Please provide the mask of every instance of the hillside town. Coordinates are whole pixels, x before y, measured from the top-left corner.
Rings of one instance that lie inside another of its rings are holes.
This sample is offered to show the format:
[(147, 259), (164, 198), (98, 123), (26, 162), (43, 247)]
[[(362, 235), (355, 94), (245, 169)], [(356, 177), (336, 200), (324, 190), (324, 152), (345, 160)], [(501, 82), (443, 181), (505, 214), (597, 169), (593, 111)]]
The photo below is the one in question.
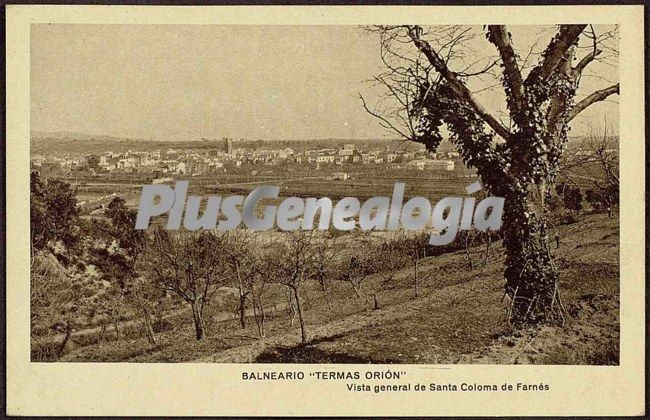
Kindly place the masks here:
[(404, 167), (417, 170), (452, 171), (456, 168), (457, 152), (430, 153), (425, 151), (401, 151), (389, 150), (389, 146), (382, 150), (363, 150), (351, 142), (338, 148), (307, 149), (303, 151), (297, 151), (289, 147), (273, 149), (269, 148), (234, 148), (231, 139), (224, 139), (216, 144), (214, 148), (190, 149), (175, 149), (171, 148), (146, 151), (138, 151), (114, 152), (110, 150), (100, 154), (53, 155), (49, 156), (35, 155), (31, 156), (31, 169), (45, 176), (77, 173), (81, 175), (120, 174), (150, 175), (155, 178), (174, 175), (185, 175), (196, 176), (222, 173), (248, 167), (254, 172), (255, 168), (296, 164), (301, 165), (313, 165), (315, 170), (328, 165), (332, 167), (348, 165), (389, 165), (396, 168)]

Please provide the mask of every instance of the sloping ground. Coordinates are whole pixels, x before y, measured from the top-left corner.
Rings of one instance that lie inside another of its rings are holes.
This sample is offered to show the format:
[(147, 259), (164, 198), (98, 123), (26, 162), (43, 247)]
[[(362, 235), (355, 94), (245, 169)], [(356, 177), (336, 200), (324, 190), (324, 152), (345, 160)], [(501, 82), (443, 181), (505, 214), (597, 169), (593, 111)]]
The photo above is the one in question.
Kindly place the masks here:
[[(523, 331), (509, 331), (505, 312), (508, 302), (501, 303), (503, 292), (501, 278), (501, 266), (494, 260), (488, 267), (470, 272), (453, 273), (461, 283), (428, 292), (428, 296), (406, 304), (396, 305), (378, 313), (368, 315), (369, 320), (359, 319), (355, 329), (342, 333), (337, 333), (306, 346), (278, 347), (266, 350), (255, 359), (259, 362), (325, 362), (335, 354), (334, 361), (342, 361), (342, 353), (368, 362), (433, 363), (480, 363), (503, 364), (528, 363), (555, 364), (618, 364), (619, 344), (619, 302), (618, 225), (600, 216), (590, 216), (583, 223), (562, 227), (562, 244), (556, 252), (562, 280), (562, 291), (568, 314), (565, 326), (549, 326)], [(433, 280), (448, 283), (448, 270), (440, 270)], [(457, 254), (440, 257), (464, 265)]]
[[(85, 347), (70, 352), (63, 361), (194, 362), (349, 363), (473, 363), (618, 364), (619, 317), (618, 300), (619, 288), (618, 221), (602, 215), (592, 215), (577, 223), (559, 228), (562, 242), (556, 252), (556, 263), (561, 272), (563, 301), (568, 313), (565, 325), (522, 331), (511, 331), (507, 321), (508, 298), (504, 297), (502, 276), (504, 255), (499, 246), (494, 246), (487, 265), (469, 271), (465, 253), (460, 252), (428, 258), (420, 266), (424, 280), (416, 299), (410, 281), (410, 268), (399, 270), (391, 283), (382, 287), (380, 277), (371, 278), (364, 287), (367, 294), (377, 293), (381, 308), (373, 311), (369, 302), (355, 300), (349, 285), (335, 284), (331, 292), (332, 309), (328, 309), (320, 291), (309, 286), (305, 290), (306, 317), (312, 341), (306, 345), (301, 344), (297, 325), (290, 325), (288, 314), (281, 309), (274, 311), (267, 323), (267, 339), (258, 339), (252, 319), (245, 330), (238, 329), (236, 320), (210, 323), (207, 327), (207, 338), (198, 344), (194, 339), (190, 323), (158, 335), (159, 344), (151, 348), (144, 339), (127, 340)], [(476, 249), (475, 265), (482, 259)]]
[(461, 358), (461, 363), (518, 364), (566, 364), (619, 365), (619, 306), (616, 299), (607, 295), (587, 295), (567, 309), (571, 319), (564, 327), (545, 326), (535, 330), (519, 331), (507, 336), (500, 337), (494, 344)]

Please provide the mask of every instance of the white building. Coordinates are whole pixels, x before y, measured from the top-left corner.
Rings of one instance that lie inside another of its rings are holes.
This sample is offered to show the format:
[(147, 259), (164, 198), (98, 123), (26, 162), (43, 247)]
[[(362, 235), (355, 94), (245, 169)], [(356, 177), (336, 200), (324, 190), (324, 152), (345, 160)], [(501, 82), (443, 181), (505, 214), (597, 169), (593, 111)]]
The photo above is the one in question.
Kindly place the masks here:
[(165, 177), (161, 178), (157, 178), (152, 181), (152, 184), (156, 185), (157, 184), (162, 184), (166, 182), (170, 182), (174, 180), (173, 179), (172, 177)]
[(331, 155), (318, 155), (316, 158), (316, 163), (334, 163), (335, 157)]
[(449, 160), (418, 159), (408, 162), (408, 166), (414, 167), (419, 170), (437, 170), (452, 171), (455, 169), (455, 165), (453, 161)]
[(183, 162), (179, 162), (176, 166), (176, 171), (174, 171), (178, 174), (186, 174), (187, 172), (187, 168), (185, 163)]

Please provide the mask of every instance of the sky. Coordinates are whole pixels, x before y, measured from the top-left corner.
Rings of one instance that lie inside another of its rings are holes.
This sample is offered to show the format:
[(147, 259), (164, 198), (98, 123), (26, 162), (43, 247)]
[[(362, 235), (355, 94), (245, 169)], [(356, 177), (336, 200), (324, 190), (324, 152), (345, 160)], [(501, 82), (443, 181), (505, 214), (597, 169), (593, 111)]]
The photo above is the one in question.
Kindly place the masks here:
[[(31, 127), (33, 131), (56, 132), (67, 131), (88, 134), (164, 140), (189, 140), (224, 137), (254, 139), (365, 138), (395, 137), (365, 111), (359, 97), (361, 92), (370, 104), (377, 95), (368, 80), (382, 71), (377, 34), (369, 34), (357, 26), (229, 26), (207, 25), (105, 25), (33, 24), (31, 38)], [(590, 109), (574, 123), (573, 134), (581, 134), (594, 121), (602, 126), (605, 114), (617, 133), (618, 107), (615, 101), (608, 101)], [(533, 30), (514, 31), (513, 36), (523, 45), (532, 41)], [(489, 95), (484, 98), (488, 105), (503, 106)], [(602, 82), (584, 80), (595, 88)], [(480, 37), (476, 42), (488, 42)]]

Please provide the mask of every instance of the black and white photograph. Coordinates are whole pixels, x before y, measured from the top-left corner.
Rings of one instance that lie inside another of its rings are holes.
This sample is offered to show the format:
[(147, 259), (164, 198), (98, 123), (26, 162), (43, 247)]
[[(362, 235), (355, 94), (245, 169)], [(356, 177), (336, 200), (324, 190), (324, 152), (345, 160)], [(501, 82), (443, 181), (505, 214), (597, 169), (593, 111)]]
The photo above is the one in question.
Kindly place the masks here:
[(620, 365), (619, 162), (619, 24), (588, 23), (583, 24), (475, 25), (221, 25), (32, 23), (30, 35), (30, 211), (30, 358), (31, 362), (383, 364)]
[(293, 417), (642, 416), (645, 412), (645, 92), (644, 7), (639, 4), (462, 4), (443, 2), (319, 4), (151, 3), (128, 4), (7, 5), (6, 10), (6, 171), (6, 415), (11, 416), (229, 416)]

